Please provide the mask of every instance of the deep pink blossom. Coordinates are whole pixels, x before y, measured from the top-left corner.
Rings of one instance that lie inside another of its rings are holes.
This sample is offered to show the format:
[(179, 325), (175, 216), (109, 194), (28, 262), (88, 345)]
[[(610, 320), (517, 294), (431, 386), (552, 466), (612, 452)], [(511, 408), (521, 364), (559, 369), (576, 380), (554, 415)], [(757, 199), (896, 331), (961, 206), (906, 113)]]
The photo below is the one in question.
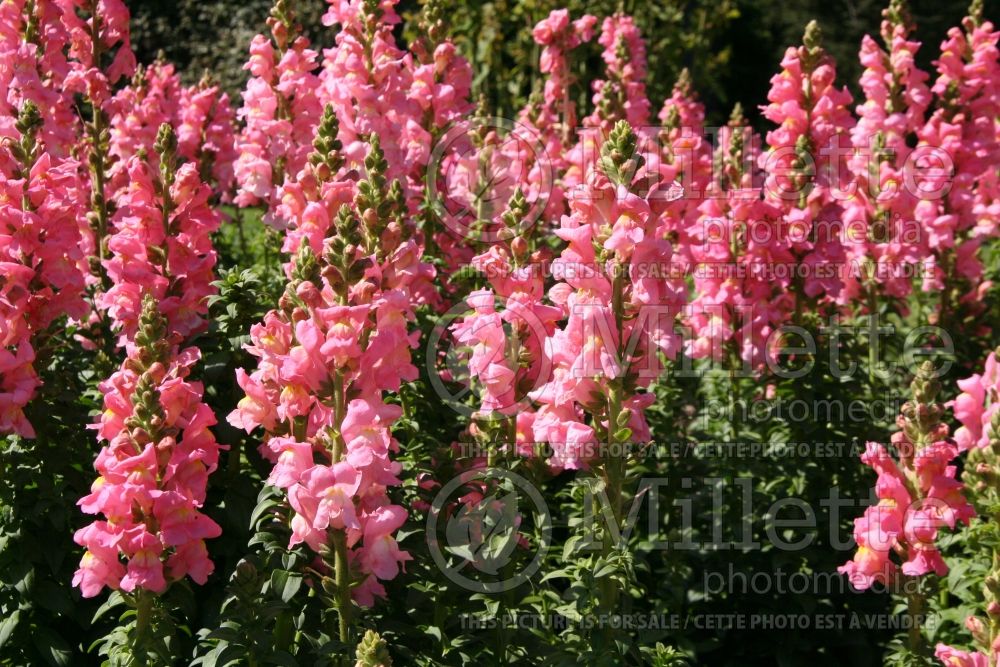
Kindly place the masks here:
[(26, 131), (11, 138), (19, 143), (21, 152), (28, 151), (21, 162), (14, 155), (8, 142), (0, 149), (0, 262), (3, 278), (0, 288), (0, 432), (33, 437), (34, 431), (23, 411), (40, 384), (34, 365), (52, 325), (65, 316), (80, 318), (86, 313), (83, 276), (79, 269), (83, 259), (80, 233), (76, 223), (79, 190), (78, 165), (73, 159), (59, 159), (51, 156), (42, 140), (40, 111), (28, 100), (19, 118), (19, 126)]
[[(99, 475), (89, 495), (77, 502), (83, 512), (105, 517), (76, 532), (74, 540), (86, 550), (73, 582), (87, 598), (98, 594), (103, 586), (130, 591), (139, 588), (158, 593), (164, 591), (169, 582), (188, 576), (202, 584), (213, 568), (203, 541), (219, 536), (221, 528), (202, 512), (208, 475), (217, 468), (220, 447), (209, 429), (216, 421), (210, 408), (202, 402), (202, 384), (186, 379), (199, 354), (192, 348), (178, 353), (175, 347), (160, 341), (165, 362), (157, 361), (140, 372), (139, 353), (149, 354), (149, 349), (129, 345), (130, 355), (121, 369), (100, 386), (105, 395), (105, 411), (96, 425), (100, 438), (107, 442), (94, 463)], [(155, 426), (136, 423), (138, 405), (145, 411), (154, 410), (161, 415)], [(147, 322), (156, 305), (147, 297), (143, 317)]]

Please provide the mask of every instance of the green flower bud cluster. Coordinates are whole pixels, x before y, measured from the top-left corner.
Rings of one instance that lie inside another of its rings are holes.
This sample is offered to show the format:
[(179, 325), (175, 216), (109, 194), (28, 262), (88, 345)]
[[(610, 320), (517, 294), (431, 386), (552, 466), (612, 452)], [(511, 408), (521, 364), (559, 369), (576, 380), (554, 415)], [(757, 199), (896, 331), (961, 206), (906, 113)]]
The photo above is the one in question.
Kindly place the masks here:
[(354, 667), (391, 667), (392, 663), (386, 642), (374, 631), (368, 630), (357, 647), (356, 653), (357, 661)]
[(41, 147), (37, 139), (37, 135), (44, 123), (40, 111), (31, 100), (25, 101), (15, 122), (15, 128), (21, 136), (20, 141), (8, 143), (9, 150), (15, 161), (20, 165), (16, 172), (18, 178), (27, 179), (41, 152)]
[(339, 128), (339, 123), (332, 105), (326, 105), (323, 115), (319, 124), (313, 144), (314, 150), (309, 157), (309, 161), (317, 171), (317, 179), (322, 180), (327, 180), (333, 177), (343, 165), (344, 159), (341, 153), (342, 145), (338, 138)]
[(126, 368), (140, 375), (132, 396), (133, 414), (124, 421), (134, 443), (140, 449), (150, 442), (156, 442), (168, 435), (174, 435), (165, 430), (165, 413), (161, 405), (158, 387), (166, 372), (165, 365), (169, 359), (171, 346), (167, 338), (167, 321), (159, 310), (155, 298), (147, 292), (143, 297), (138, 329), (134, 341), (136, 350), (126, 362)]
[[(940, 439), (944, 427), (942, 420), (945, 410), (943, 405), (936, 400), (941, 390), (941, 385), (932, 362), (926, 361), (918, 369), (910, 386), (912, 400), (905, 402), (901, 409), (901, 427), (909, 442), (918, 450)], [(902, 453), (908, 459), (914, 452)]]
[(611, 181), (618, 185), (629, 185), (633, 177), (645, 161), (637, 152), (638, 138), (627, 121), (619, 121), (612, 129), (608, 138), (601, 147), (599, 162), (599, 167)]

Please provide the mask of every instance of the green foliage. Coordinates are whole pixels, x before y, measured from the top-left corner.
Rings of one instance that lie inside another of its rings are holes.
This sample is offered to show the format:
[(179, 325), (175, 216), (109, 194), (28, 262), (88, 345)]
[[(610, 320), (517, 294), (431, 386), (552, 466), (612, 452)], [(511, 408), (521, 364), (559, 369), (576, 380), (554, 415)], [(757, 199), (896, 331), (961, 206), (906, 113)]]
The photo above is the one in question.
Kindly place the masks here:
[[(490, 107), (497, 115), (511, 117), (524, 105), (533, 92), (540, 92), (542, 83), (536, 70), (541, 48), (531, 38), (531, 28), (555, 9), (568, 8), (572, 19), (587, 13), (603, 18), (621, 10), (634, 16), (648, 44), (650, 99), (661, 100), (667, 97), (682, 69), (689, 68), (705, 90), (723, 91), (722, 76), (731, 63), (732, 50), (717, 38), (739, 17), (739, 10), (733, 0), (682, 2), (675, 0), (652, 3), (620, 2), (616, 0), (581, 1), (533, 0), (452, 1), (447, 17), (452, 35), (474, 67), (476, 90), (486, 96)], [(576, 65), (579, 84), (577, 92), (581, 98), (589, 97), (590, 81), (603, 75), (596, 38)], [(416, 10), (408, 14), (405, 34), (416, 36)]]
[(85, 652), (93, 632), (90, 621), (97, 603), (81, 599), (78, 591), (69, 586), (81, 554), (72, 540), (73, 532), (80, 526), (83, 518), (72, 502), (89, 493), (93, 457), (97, 450), (93, 433), (85, 428), (98, 408), (96, 385), (98, 378), (94, 354), (84, 351), (73, 339), (76, 329), (54, 324), (39, 351), (44, 383), (37, 398), (26, 411), (39, 437), (31, 441), (8, 435), (0, 440), (0, 617), (0, 665), (15, 667), (23, 665), (64, 666), (86, 664)]
[[(837, 61), (840, 81), (853, 87), (862, 70), (856, 59), (862, 35), (876, 33), (884, 3), (880, 0), (804, 0), (792, 3), (775, 0), (667, 0), (650, 3), (616, 0), (445, 0), (439, 16), (475, 69), (477, 92), (485, 95), (492, 113), (511, 118), (542, 85), (536, 70), (540, 50), (530, 37), (530, 28), (555, 8), (567, 7), (575, 18), (586, 12), (602, 18), (620, 9), (632, 14), (648, 43), (650, 98), (656, 107), (669, 93), (680, 72), (686, 67), (708, 108), (709, 121), (724, 122), (733, 105), (740, 102), (754, 124), (760, 125), (757, 107), (764, 103), (770, 77), (775, 74), (785, 46), (799, 42), (805, 24), (815, 18), (825, 33), (824, 47)], [(188, 82), (196, 82), (206, 70), (237, 101), (248, 75), (243, 69), (250, 39), (262, 31), (272, 3), (268, 0), (201, 2), (197, 0), (140, 0), (128, 3), (133, 14), (133, 42), (141, 61), (150, 62), (161, 51), (182, 70)], [(934, 50), (950, 26), (957, 25), (969, 5), (965, 0), (910, 0), (911, 12), (919, 27), (916, 37), (926, 45), (917, 61), (928, 68)], [(332, 44), (334, 32), (318, 23), (326, 4), (318, 0), (296, 0), (296, 18), (319, 48)], [(579, 77), (576, 93), (582, 101), (590, 96), (590, 81), (601, 76), (600, 48), (594, 43), (582, 50), (573, 74)], [(420, 3), (416, 0), (403, 0), (397, 9), (404, 19), (402, 34), (409, 40), (421, 34), (419, 26)], [(986, 16), (996, 9), (987, 5)]]
[[(140, 62), (152, 62), (160, 52), (182, 72), (187, 83), (196, 83), (206, 72), (227, 92), (237, 106), (248, 75), (243, 66), (247, 61), (250, 41), (257, 34), (268, 32), (265, 23), (273, 4), (272, 0), (259, 0), (204, 2), (197, 0), (140, 0), (128, 3), (132, 16), (131, 33), (133, 45)], [(324, 1), (298, 0), (294, 3), (297, 20), (318, 47), (332, 45), (332, 33), (319, 22), (325, 10)]]

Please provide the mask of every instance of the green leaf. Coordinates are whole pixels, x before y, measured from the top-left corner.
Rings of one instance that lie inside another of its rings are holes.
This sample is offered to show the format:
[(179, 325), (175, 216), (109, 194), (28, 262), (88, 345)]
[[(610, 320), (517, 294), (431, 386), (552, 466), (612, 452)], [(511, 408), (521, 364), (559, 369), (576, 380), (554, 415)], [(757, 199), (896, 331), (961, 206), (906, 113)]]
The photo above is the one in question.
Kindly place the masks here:
[(20, 610), (15, 610), (10, 616), (0, 621), (0, 648), (2, 648), (16, 628), (20, 619)]
[(62, 638), (46, 627), (35, 626), (32, 633), (32, 641), (48, 664), (54, 667), (64, 667), (71, 664), (72, 654), (72, 649)]
[(613, 436), (615, 442), (628, 442), (632, 435), (632, 429), (625, 427), (615, 432)]
[(116, 607), (122, 605), (124, 602), (124, 598), (117, 590), (110, 595), (108, 599), (95, 613), (92, 622), (95, 623), (105, 614)]
[(617, 566), (613, 563), (605, 563), (604, 565), (598, 568), (594, 575), (595, 578), (600, 579), (610, 575), (614, 573), (618, 570)]
[(569, 561), (578, 542), (583, 538), (579, 535), (573, 535), (566, 540), (563, 549), (562, 559), (565, 561)]
[(301, 587), (303, 580), (302, 575), (284, 570), (273, 570), (270, 581), (272, 591), (278, 595), (282, 601), (287, 602), (292, 599)]

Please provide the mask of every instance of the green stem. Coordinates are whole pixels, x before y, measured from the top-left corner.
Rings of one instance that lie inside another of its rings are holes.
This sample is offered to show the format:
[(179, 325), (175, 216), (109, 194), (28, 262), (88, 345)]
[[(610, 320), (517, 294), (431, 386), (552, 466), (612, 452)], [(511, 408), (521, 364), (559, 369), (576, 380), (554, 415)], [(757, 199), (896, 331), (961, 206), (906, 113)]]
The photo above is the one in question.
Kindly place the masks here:
[(939, 304), (939, 310), (937, 326), (945, 330), (948, 324), (947, 320), (950, 318), (951, 280), (951, 258), (948, 251), (944, 249), (940, 263), (942, 272), (944, 276), (943, 280), (944, 284), (940, 291)]
[[(867, 305), (869, 313), (870, 323), (870, 332), (872, 336), (877, 335), (877, 328), (878, 308), (876, 288), (873, 281), (868, 285), (867, 294)], [(869, 381), (874, 385), (876, 378), (876, 371), (878, 360), (876, 352), (877, 348), (873, 345), (869, 344), (868, 348), (869, 357), (868, 361), (869, 371)]]
[[(921, 656), (926, 654), (926, 643), (922, 632), (921, 625), (918, 621), (924, 614), (926, 610), (926, 597), (919, 585), (919, 580), (915, 577), (904, 577), (903, 582), (907, 589), (907, 614), (910, 620), (910, 626), (908, 632), (908, 642), (911, 652)], [(913, 591), (909, 590), (910, 586), (916, 587)]]
[(338, 611), (338, 634), (341, 642), (347, 644), (350, 639), (351, 605), (350, 587), (346, 533), (337, 529), (333, 534), (333, 540), (335, 556), (335, 581), (337, 592), (336, 596)]
[(739, 369), (741, 365), (741, 358), (735, 346), (736, 345), (733, 341), (730, 347), (730, 368), (729, 372), (730, 386), (729, 398), (730, 410), (730, 423), (732, 434), (732, 439), (734, 443), (738, 442), (740, 437), (740, 430), (738, 412), (740, 393), (741, 387), (740, 386)]
[(133, 655), (140, 665), (146, 666), (149, 662), (146, 650), (148, 635), (151, 629), (151, 623), (153, 604), (153, 596), (145, 590), (138, 589), (135, 596), (136, 614), (136, 622), (132, 650)]
[(241, 466), (241, 456), (243, 447), (242, 438), (241, 441), (233, 444), (230, 449), (227, 464), (227, 468), (226, 473), (228, 482), (231, 486), (235, 484), (239, 477)]
[[(336, 602), (338, 614), (338, 637), (343, 644), (349, 644), (352, 609), (350, 586), (350, 578), (346, 532), (342, 530), (333, 530), (332, 537), (334, 552), (334, 571), (336, 591)], [(336, 425), (342, 424), (345, 414), (344, 379), (341, 371), (334, 373), (334, 417)], [(334, 435), (331, 454), (332, 462), (336, 463), (343, 458), (345, 447), (343, 437), (338, 430)]]
[[(623, 365), (618, 377), (610, 382), (607, 413), (607, 451), (605, 455), (605, 470), (606, 490), (612, 519), (620, 531), (622, 507), (622, 487), (625, 474), (625, 461), (623, 452), (615, 452), (618, 423), (622, 410), (624, 368), (627, 361), (623, 356), (624, 344), (623, 322), (624, 318), (623, 298), (624, 288), (624, 273), (616, 264), (615, 274), (612, 278), (612, 308), (619, 337), (618, 357)], [(619, 591), (615, 581), (609, 577), (601, 581), (601, 606), (607, 612), (613, 612), (618, 607)], [(608, 557), (615, 546), (611, 542), (610, 531), (605, 531), (603, 546), (603, 556)]]
[[(104, 118), (101, 106), (91, 99), (92, 120), (91, 132), (92, 206), (96, 218), (95, 240), (102, 268), (105, 258), (105, 238), (108, 232), (108, 214), (105, 191), (106, 168), (103, 150)], [(92, 62), (94, 67), (100, 67), (101, 47), (99, 4), (94, 0), (90, 4), (91, 20)], [(101, 268), (102, 284), (108, 279)]]

